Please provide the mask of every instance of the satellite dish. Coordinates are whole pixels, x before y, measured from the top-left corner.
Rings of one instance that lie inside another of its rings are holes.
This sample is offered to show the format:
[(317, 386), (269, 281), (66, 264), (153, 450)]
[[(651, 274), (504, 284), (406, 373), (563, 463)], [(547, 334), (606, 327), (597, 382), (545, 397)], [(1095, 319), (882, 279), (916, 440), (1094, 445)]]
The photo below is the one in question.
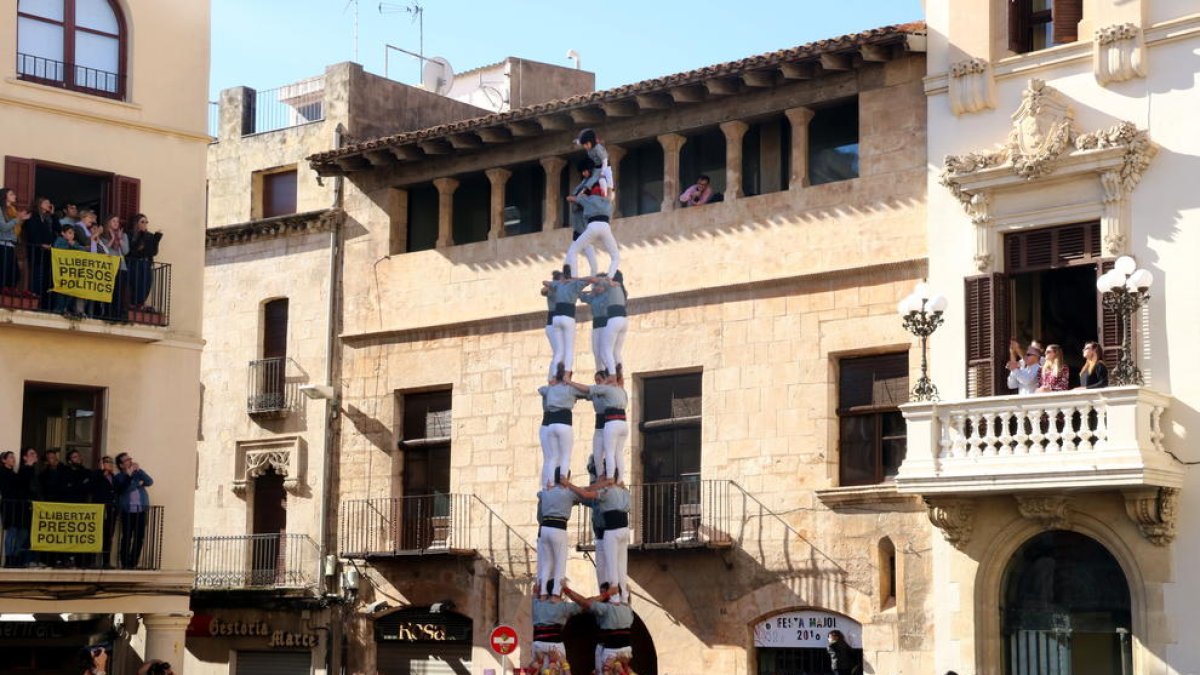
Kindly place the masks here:
[(422, 71), (421, 86), (427, 90), (444, 96), (450, 89), (454, 81), (454, 73), (450, 64), (447, 60), (441, 57), (435, 57), (425, 61)]

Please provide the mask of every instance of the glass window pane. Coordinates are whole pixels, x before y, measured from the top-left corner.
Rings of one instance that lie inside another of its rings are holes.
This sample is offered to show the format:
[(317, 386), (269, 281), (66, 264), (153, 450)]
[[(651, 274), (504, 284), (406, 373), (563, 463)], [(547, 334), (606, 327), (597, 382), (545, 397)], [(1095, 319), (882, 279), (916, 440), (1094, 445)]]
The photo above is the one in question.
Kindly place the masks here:
[(839, 442), (841, 475), (841, 486), (875, 483), (875, 421), (874, 416), (866, 415), (841, 418)]
[(76, 0), (75, 9), (75, 20), (77, 25), (94, 30), (105, 32), (114, 35), (119, 33), (118, 23), (114, 12), (108, 0)]
[(18, 21), (18, 54), (30, 58), (19, 58), (23, 73), (54, 79), (60, 79), (30, 69), (37, 68), (43, 70), (48, 67), (53, 68), (52, 64), (48, 66), (43, 60), (49, 60), (59, 62), (63, 61), (64, 40), (63, 39), (63, 27), (37, 20), (21, 17)]
[(884, 440), (881, 447), (883, 471), (885, 477), (893, 477), (897, 475), (900, 466), (903, 462), (906, 455), (906, 438)]
[(843, 104), (818, 110), (809, 124), (810, 146), (810, 181), (812, 185), (854, 178), (859, 176), (859, 125), (857, 100)]
[(119, 72), (119, 41), (115, 38), (111, 38), (80, 31), (75, 33), (75, 62), (77, 66), (114, 74)]
[(20, 0), (18, 4), (18, 12), (38, 16), (58, 21), (63, 21), (64, 15), (63, 0)]

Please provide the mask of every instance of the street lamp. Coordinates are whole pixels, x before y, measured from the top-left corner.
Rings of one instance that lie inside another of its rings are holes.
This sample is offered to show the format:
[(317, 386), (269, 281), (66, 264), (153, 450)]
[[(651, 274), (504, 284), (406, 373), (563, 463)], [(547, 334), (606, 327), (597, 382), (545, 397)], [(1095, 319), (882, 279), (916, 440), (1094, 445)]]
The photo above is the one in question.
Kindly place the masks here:
[(938, 393), (927, 372), (927, 339), (943, 322), (943, 313), (947, 305), (947, 300), (942, 294), (931, 294), (927, 284), (923, 282), (917, 284), (912, 294), (900, 301), (897, 310), (903, 321), (904, 328), (921, 339), (921, 376), (911, 393), (911, 401), (938, 401)]
[(1102, 301), (1104, 309), (1113, 313), (1118, 317), (1121, 342), (1119, 360), (1112, 373), (1113, 385), (1143, 385), (1142, 373), (1135, 363), (1131, 348), (1132, 326), (1133, 315), (1149, 300), (1149, 289), (1153, 283), (1152, 272), (1137, 267), (1137, 263), (1132, 257), (1122, 256), (1115, 261), (1114, 268), (1097, 279), (1097, 288), (1103, 295)]

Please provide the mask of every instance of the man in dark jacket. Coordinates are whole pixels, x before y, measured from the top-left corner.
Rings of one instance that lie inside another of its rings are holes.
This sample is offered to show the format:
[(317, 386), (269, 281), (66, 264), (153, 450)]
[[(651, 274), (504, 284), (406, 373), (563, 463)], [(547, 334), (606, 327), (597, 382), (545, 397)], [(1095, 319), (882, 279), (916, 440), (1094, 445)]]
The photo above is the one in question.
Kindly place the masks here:
[(831, 663), (831, 669), (834, 675), (851, 675), (852, 669), (852, 659), (851, 648), (846, 641), (843, 633), (838, 630), (831, 630), (828, 635), (828, 643), (827, 650)]
[(63, 501), (75, 503), (87, 503), (91, 495), (90, 483), (94, 474), (84, 466), (82, 462), (81, 453), (77, 450), (69, 450), (66, 455), (66, 463), (64, 469), (66, 477)]
[(115, 465), (111, 457), (105, 456), (100, 459), (100, 468), (93, 473), (89, 486), (91, 490), (91, 502), (104, 505), (102, 552), (98, 554), (95, 565), (107, 569), (112, 568), (111, 555), (113, 536), (117, 519), (118, 510), (117, 506), (118, 496), (115, 479)]
[(68, 493), (68, 473), (66, 467), (61, 464), (58, 449), (47, 449), (44, 454), (45, 463), (38, 477), (41, 501), (56, 502), (67, 501)]
[(30, 290), (40, 296), (42, 309), (51, 309), (51, 300), (49, 290), (51, 284), (50, 251), (59, 231), (58, 220), (55, 216), (53, 203), (47, 198), (39, 196), (35, 201), (36, 211), (23, 225), (23, 234), (27, 248), (27, 262), (29, 273)]

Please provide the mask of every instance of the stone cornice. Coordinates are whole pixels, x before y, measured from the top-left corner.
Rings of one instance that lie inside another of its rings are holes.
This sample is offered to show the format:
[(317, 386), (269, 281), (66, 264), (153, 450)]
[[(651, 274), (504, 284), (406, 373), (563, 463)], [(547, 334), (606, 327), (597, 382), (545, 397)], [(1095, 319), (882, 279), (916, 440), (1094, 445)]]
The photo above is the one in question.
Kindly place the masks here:
[(345, 212), (337, 208), (330, 208), (251, 221), (208, 229), (206, 233), (206, 248), (215, 248), (238, 245), (260, 240), (299, 234), (308, 234), (325, 231), (341, 223)]

